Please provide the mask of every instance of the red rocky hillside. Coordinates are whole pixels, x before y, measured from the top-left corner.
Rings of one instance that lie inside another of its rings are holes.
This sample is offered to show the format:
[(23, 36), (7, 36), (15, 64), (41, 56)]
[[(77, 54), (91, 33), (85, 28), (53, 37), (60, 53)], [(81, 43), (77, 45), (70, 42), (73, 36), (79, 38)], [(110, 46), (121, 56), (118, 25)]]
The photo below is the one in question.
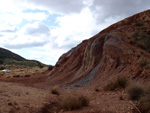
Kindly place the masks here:
[(104, 85), (109, 81), (119, 76), (125, 76), (132, 80), (144, 82), (150, 80), (150, 10), (145, 11), (132, 16), (112, 25), (104, 30), (100, 32), (88, 40), (85, 40), (77, 46), (73, 48), (69, 51), (61, 56), (56, 64), (52, 70), (48, 74), (47, 83), (53, 84), (57, 84), (71, 88), (76, 87), (88, 85)]

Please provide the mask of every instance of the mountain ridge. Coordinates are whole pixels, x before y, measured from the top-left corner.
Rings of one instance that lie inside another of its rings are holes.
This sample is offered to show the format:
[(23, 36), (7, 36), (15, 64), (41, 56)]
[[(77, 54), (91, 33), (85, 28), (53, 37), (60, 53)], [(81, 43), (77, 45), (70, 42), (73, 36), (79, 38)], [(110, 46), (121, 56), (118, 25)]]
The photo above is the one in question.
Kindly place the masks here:
[[(150, 44), (144, 45), (146, 42), (150, 42), (150, 38), (144, 37), (143, 39), (143, 36), (150, 36), (149, 31), (150, 33), (150, 10), (146, 10), (146, 11), (139, 13), (118, 22), (114, 24), (103, 30), (91, 38), (87, 40), (85, 40), (77, 46), (61, 56), (58, 61), (54, 67), (52, 71), (49, 72), (49, 79), (46, 81), (52, 83), (57, 80), (58, 84), (65, 84), (65, 86), (73, 87), (80, 86), (84, 86), (94, 82), (97, 83), (105, 84), (104, 81), (109, 81), (109, 80), (118, 76), (126, 76), (129, 78), (135, 78), (132, 76), (136, 76), (137, 72), (141, 71), (140, 75), (139, 75), (134, 79), (140, 80), (145, 77), (146, 79), (150, 73), (147, 69), (145, 72), (143, 67), (139, 67), (140, 58), (141, 60), (143, 56), (144, 58), (149, 60), (150, 56), (148, 49), (150, 49)], [(149, 65), (149, 61), (147, 61), (148, 63)], [(146, 77), (146, 73), (148, 74)]]
[(5, 49), (1, 47), (0, 48), (0, 64), (3, 65), (18, 65), (31, 66), (32, 67), (33, 66), (37, 66), (41, 67), (46, 66), (46, 65), (38, 61), (34, 60), (30, 60), (26, 59), (19, 55), (10, 51), (10, 50)]

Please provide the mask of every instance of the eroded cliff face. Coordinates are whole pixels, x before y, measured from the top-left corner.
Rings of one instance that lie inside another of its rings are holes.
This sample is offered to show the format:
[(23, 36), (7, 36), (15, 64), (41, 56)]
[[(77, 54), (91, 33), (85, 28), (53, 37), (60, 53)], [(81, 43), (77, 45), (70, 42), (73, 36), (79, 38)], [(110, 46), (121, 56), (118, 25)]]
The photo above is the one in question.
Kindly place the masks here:
[[(118, 76), (126, 76), (131, 79), (142, 80), (147, 79), (148, 81), (150, 74), (149, 69), (144, 68), (139, 66), (140, 59), (145, 58), (149, 64), (150, 65), (149, 59), (150, 57), (150, 52), (145, 49), (139, 46), (139, 42), (137, 41), (140, 36), (140, 35), (135, 36), (136, 33), (139, 32), (139, 29), (144, 29), (147, 34), (146, 36), (150, 36), (150, 10), (146, 10), (148, 11), (142, 12), (131, 17), (125, 19), (107, 28), (88, 40), (83, 41), (82, 43), (77, 46), (61, 56), (58, 61), (54, 67), (52, 71), (49, 72), (47, 82), (51, 82), (53, 84), (60, 84), (64, 86), (74, 87), (83, 86), (90, 84), (98, 84), (100, 85)], [(150, 41), (150, 40), (147, 39), (147, 41)], [(150, 46), (145, 46), (149, 47), (150, 49)], [(136, 74), (139, 73), (141, 74)]]

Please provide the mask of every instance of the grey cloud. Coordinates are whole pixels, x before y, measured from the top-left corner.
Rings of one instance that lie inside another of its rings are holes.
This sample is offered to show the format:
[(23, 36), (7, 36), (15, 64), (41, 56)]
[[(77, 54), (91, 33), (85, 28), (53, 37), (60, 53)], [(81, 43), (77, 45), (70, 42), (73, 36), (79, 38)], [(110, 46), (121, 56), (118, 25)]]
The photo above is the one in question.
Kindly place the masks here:
[(76, 41), (71, 38), (72, 37), (66, 37), (64, 45), (59, 46), (59, 44), (55, 42), (56, 37), (51, 37), (51, 47), (54, 49), (60, 49), (69, 50), (69, 49), (74, 47), (82, 41)]
[(141, 11), (143, 11), (149, 8), (150, 8), (150, 0), (108, 0), (110, 1), (106, 0), (94, 0), (93, 5), (90, 7), (92, 11), (96, 13), (98, 15), (97, 18), (98, 19), (102, 21), (103, 20), (104, 20), (109, 17), (124, 16), (123, 18), (129, 16), (130, 16)]
[(83, 8), (85, 7), (85, 3), (84, 5), (82, 0), (26, 0), (29, 2), (27, 3), (32, 3), (36, 5), (37, 6), (41, 6), (45, 8), (45, 7), (51, 11), (57, 13), (67, 13), (80, 12), (82, 9)]
[(10, 45), (12, 44), (5, 44), (4, 47), (11, 49), (20, 49), (25, 48), (38, 47), (46, 45), (48, 42), (44, 41), (45, 42), (35, 42), (22, 44)]
[(1, 30), (0, 32), (5, 33), (3, 32), (8, 33), (14, 33), (19, 29), (15, 28), (12, 30), (13, 29), (9, 29)]
[(41, 23), (37, 23), (38, 25), (38, 27), (37, 28), (33, 27), (28, 27), (25, 32), (26, 35), (39, 36), (37, 35), (44, 34), (49, 35), (50, 30), (48, 26), (45, 24)]

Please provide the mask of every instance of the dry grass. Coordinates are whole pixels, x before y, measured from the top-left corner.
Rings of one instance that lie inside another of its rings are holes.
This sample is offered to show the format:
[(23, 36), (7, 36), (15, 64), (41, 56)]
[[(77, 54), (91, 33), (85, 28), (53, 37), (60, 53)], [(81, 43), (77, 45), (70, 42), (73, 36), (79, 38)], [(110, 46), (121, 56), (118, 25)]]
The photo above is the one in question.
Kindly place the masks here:
[(126, 88), (126, 87), (128, 83), (128, 81), (126, 77), (119, 77), (114, 81), (112, 81), (105, 86), (104, 87), (103, 89), (106, 91), (112, 91), (118, 88), (124, 88), (122, 89)]
[(142, 97), (141, 98), (139, 102), (140, 104), (139, 108), (142, 113), (150, 113), (150, 94), (148, 94)]
[(60, 93), (57, 87), (55, 87), (51, 89), (51, 94), (59, 95)]
[(85, 96), (81, 95), (77, 96), (73, 96), (72, 95), (65, 97), (61, 102), (61, 108), (67, 111), (81, 109), (79, 108), (85, 107), (89, 105), (89, 99)]
[(144, 89), (141, 85), (135, 84), (131, 84), (133, 85), (130, 85), (127, 89), (128, 94), (130, 99), (133, 100), (139, 100), (144, 94)]

